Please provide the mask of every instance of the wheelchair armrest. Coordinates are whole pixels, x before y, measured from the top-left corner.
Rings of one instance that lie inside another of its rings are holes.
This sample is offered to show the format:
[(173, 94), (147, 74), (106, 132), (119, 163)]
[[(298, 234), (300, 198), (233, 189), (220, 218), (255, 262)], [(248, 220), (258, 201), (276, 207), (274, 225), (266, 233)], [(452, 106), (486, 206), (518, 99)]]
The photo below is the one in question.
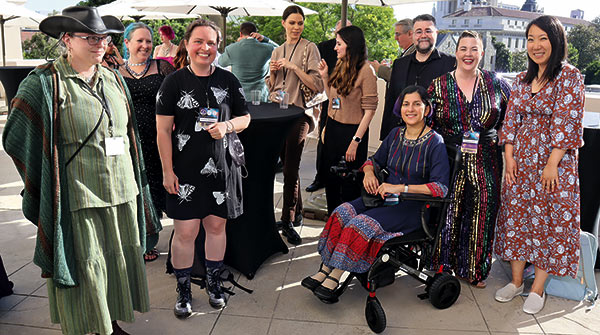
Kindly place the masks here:
[(429, 195), (414, 193), (400, 193), (399, 197), (401, 201), (406, 201), (408, 200), (413, 201), (417, 201), (430, 203), (435, 206), (437, 205), (438, 206), (445, 203), (450, 203), (450, 199), (446, 198), (434, 197)]

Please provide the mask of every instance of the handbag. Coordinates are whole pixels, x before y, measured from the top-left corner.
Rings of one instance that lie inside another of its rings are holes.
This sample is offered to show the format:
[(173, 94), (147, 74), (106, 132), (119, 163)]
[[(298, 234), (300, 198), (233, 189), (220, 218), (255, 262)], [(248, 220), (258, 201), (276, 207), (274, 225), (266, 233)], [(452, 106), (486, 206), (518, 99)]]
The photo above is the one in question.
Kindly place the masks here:
[[(368, 193), (364, 186), (364, 182), (361, 186), (361, 195), (364, 205), (368, 208), (372, 208), (379, 207), (384, 205), (385, 201), (379, 194), (372, 194)], [(368, 159), (373, 163), (374, 174), (380, 184), (384, 182), (385, 178), (388, 173), (386, 169), (381, 169), (378, 164), (374, 161), (372, 157)]]
[(573, 300), (580, 301), (586, 301), (592, 304), (591, 308), (595, 303), (598, 294), (594, 270), (596, 255), (598, 248), (598, 241), (596, 236), (591, 233), (580, 231), (580, 256), (577, 276), (573, 278), (569, 276), (561, 276), (549, 275), (545, 285), (545, 292), (548, 294)]
[[(313, 100), (317, 94), (318, 93), (313, 91), (300, 80), (300, 85), (299, 87), (302, 94), (303, 101), (305, 108), (309, 108), (314, 106), (316, 104), (314, 104), (310, 107), (306, 105)], [(306, 73), (308, 70), (308, 63), (307, 59), (308, 55), (307, 54), (308, 45), (307, 43), (304, 49), (302, 61), (302, 70)]]

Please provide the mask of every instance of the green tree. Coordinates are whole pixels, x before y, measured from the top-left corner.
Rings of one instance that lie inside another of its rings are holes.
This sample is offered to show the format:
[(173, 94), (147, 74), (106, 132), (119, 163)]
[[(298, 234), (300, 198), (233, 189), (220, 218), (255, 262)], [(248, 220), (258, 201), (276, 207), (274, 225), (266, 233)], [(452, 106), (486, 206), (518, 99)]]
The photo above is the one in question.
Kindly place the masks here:
[[(398, 54), (398, 47), (393, 37), (393, 25), (395, 21), (392, 9), (388, 7), (366, 6), (349, 6), (348, 11), (348, 19), (355, 25), (361, 28), (364, 32), (370, 59), (396, 58)], [(315, 10), (318, 14), (306, 16), (305, 27), (302, 37), (317, 43), (333, 38), (335, 25), (340, 18), (341, 9), (340, 5), (333, 4), (301, 3), (302, 6)], [(239, 36), (239, 25), (246, 20), (256, 23), (260, 33), (270, 38), (280, 45), (285, 42), (285, 32), (281, 22), (281, 17), (241, 17), (228, 21), (227, 44), (235, 42)]]
[[(568, 34), (568, 41), (578, 52), (578, 66), (580, 70), (584, 69), (595, 60), (600, 59), (600, 25), (594, 23), (588, 26), (576, 25)], [(596, 22), (600, 18), (596, 18)]]
[(44, 59), (47, 57), (50, 59), (56, 59), (60, 54), (60, 48), (56, 46), (57, 40), (46, 35), (42, 33), (34, 33), (31, 38), (27, 40), (22, 43), (23, 54), (23, 58), (28, 59)]
[(511, 59), (510, 63), (511, 67), (511, 72), (521, 72), (526, 70), (528, 65), (527, 51), (523, 50), (525, 51), (515, 52), (511, 53)]
[(585, 74), (585, 83), (586, 85), (595, 84), (600, 84), (600, 60), (595, 60), (587, 66), (584, 72)]
[(506, 48), (505, 44), (501, 42), (498, 42), (494, 36), (492, 36), (492, 43), (496, 51), (495, 71), (500, 72), (511, 72), (511, 55), (510, 51)]
[(579, 57), (579, 51), (570, 43), (568, 43), (568, 60), (569, 64), (574, 65), (572, 66), (578, 67)]

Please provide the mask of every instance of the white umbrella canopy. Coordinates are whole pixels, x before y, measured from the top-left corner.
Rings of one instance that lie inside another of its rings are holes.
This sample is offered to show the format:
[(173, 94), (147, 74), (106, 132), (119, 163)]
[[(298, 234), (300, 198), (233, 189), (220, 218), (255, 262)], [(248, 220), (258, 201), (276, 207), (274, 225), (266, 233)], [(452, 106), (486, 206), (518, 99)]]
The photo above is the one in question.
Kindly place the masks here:
[(177, 19), (196, 18), (196, 15), (189, 14), (164, 12), (150, 11), (143, 11), (132, 7), (132, 2), (122, 1), (118, 0), (108, 4), (97, 7), (100, 15), (113, 15), (121, 20), (130, 19), (137, 21), (142, 20)]
[[(226, 36), (226, 19), (228, 15), (237, 16), (280, 16), (286, 8), (293, 4), (283, 0), (221, 0), (217, 1), (213, 0), (176, 0), (160, 3), (158, 3), (154, 0), (148, 0), (146, 1), (135, 1), (131, 3), (132, 7), (147, 11), (162, 11), (192, 14), (196, 14), (221, 15), (223, 19), (223, 26), (224, 28), (223, 35)], [(306, 15), (318, 14), (317, 12), (304, 7), (301, 7)]]
[(22, 21), (21, 23), (37, 24), (46, 17), (33, 11), (29, 10), (22, 6), (17, 5), (13, 3), (8, 2), (4, 0), (0, 0), (0, 32), (2, 40), (2, 65), (5, 65), (6, 52), (5, 51), (5, 37), (4, 26), (7, 21), (18, 19)]

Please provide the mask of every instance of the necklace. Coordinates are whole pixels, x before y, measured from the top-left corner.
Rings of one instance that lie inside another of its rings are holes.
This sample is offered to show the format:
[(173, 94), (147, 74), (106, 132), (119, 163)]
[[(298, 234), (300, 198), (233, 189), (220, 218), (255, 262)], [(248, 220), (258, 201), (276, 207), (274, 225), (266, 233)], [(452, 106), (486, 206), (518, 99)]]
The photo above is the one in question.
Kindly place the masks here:
[[(129, 60), (125, 61), (125, 67), (128, 72), (133, 76), (137, 78), (143, 77), (145, 75), (149, 68), (150, 62), (148, 58), (145, 62), (141, 63), (133, 64), (129, 64)], [(144, 69), (140, 72), (136, 72), (132, 70), (130, 66), (142, 66), (140, 65), (145, 65)]]
[(168, 48), (166, 48), (166, 45), (163, 45), (163, 56), (168, 56), (172, 48), (173, 43), (172, 45), (170, 42)]

